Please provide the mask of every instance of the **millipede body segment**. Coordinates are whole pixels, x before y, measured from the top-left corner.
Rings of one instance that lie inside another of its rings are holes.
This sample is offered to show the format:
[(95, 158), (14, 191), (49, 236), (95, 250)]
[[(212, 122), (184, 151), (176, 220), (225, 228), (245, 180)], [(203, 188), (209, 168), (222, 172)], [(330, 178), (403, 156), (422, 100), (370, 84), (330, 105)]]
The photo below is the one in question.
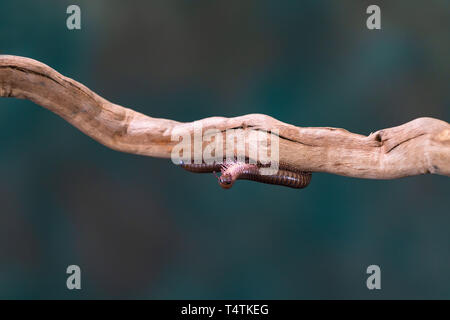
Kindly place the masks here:
[(311, 180), (312, 175), (311, 172), (296, 171), (280, 163), (278, 173), (269, 175), (261, 173), (262, 165), (236, 161), (222, 163), (220, 164), (215, 162), (211, 164), (203, 163), (189, 163), (181, 162), (180, 166), (188, 171), (196, 173), (210, 173), (221, 172), (221, 176), (218, 178), (219, 184), (222, 188), (227, 189), (231, 188), (236, 180), (250, 180), (262, 183), (278, 185), (299, 189), (307, 187)]
[(215, 162), (211, 164), (208, 164), (203, 162), (198, 164), (196, 163), (188, 163), (181, 161), (180, 166), (184, 169), (191, 172), (196, 173), (206, 173), (221, 172), (222, 166), (223, 165)]

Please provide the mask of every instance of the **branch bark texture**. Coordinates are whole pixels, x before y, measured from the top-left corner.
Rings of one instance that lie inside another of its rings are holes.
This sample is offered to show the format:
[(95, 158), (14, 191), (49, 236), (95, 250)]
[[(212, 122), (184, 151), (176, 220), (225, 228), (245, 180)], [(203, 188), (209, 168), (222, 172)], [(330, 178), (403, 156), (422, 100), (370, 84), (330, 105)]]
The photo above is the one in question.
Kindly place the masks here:
[[(269, 116), (260, 114), (251, 114), (233, 118), (213, 117), (196, 121), (204, 130), (217, 129), (223, 132), (228, 129), (239, 128), (247, 135), (253, 130), (270, 132), (274, 129), (279, 130), (279, 160), (300, 171), (323, 172), (361, 178), (391, 179), (421, 174), (431, 173), (450, 176), (450, 124), (444, 121), (431, 118), (419, 118), (402, 125), (377, 131), (367, 136), (352, 133), (343, 129), (324, 127), (299, 127), (281, 122)], [(109, 102), (78, 82), (60, 74), (48, 66), (35, 60), (16, 56), (0, 55), (0, 97), (11, 97), (27, 99), (57, 114), (77, 128), (103, 145), (118, 151), (154, 157), (170, 158), (172, 149), (178, 142), (170, 139), (175, 131), (193, 134), (193, 123), (183, 123), (171, 120), (150, 117), (125, 107)]]

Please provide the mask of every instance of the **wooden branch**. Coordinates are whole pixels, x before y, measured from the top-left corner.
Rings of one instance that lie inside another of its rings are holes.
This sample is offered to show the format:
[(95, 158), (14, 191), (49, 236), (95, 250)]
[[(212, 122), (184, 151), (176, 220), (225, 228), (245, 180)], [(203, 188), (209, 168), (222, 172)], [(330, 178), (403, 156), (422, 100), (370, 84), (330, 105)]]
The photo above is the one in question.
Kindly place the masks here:
[[(233, 118), (215, 117), (200, 120), (196, 123), (201, 124), (204, 130), (215, 128), (223, 132), (231, 128), (242, 128), (242, 132), (247, 135), (253, 130), (266, 131), (277, 129), (279, 133), (279, 152), (281, 161), (299, 170), (330, 173), (361, 178), (390, 179), (420, 174), (431, 173), (450, 176), (450, 126), (447, 122), (431, 118), (419, 118), (397, 127), (380, 130), (367, 136), (351, 133), (343, 129), (323, 127), (312, 127), (304, 128), (286, 124), (266, 115), (258, 114), (252, 114)], [(83, 132), (106, 146), (119, 151), (155, 157), (170, 158), (172, 149), (178, 143), (170, 138), (175, 131), (193, 134), (193, 123), (181, 123), (176, 121), (149, 117), (135, 111), (112, 103), (99, 96), (83, 85), (60, 74), (46, 65), (32, 59), (14, 56), (0, 55), (0, 96), (28, 99), (57, 114)]]

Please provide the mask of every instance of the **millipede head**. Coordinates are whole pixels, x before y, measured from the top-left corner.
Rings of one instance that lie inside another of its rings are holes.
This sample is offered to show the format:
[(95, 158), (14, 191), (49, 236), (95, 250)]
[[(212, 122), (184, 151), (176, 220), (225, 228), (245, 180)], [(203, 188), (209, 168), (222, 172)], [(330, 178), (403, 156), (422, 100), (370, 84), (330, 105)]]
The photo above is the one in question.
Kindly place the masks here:
[(229, 174), (222, 174), (218, 179), (219, 184), (222, 188), (227, 189), (231, 188), (233, 184), (233, 180), (231, 175)]

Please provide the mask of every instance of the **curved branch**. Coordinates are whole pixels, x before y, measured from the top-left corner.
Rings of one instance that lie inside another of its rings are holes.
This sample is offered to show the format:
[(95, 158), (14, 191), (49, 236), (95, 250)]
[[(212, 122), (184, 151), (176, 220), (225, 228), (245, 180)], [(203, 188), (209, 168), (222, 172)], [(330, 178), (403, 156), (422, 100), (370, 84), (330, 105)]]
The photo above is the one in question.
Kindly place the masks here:
[[(325, 172), (353, 177), (383, 179), (389, 179), (420, 174), (432, 173), (450, 176), (450, 126), (447, 122), (431, 118), (419, 118), (397, 127), (380, 130), (367, 136), (351, 133), (343, 129), (323, 127), (298, 127), (284, 123), (266, 115), (258, 114), (251, 114), (234, 118), (214, 117), (197, 121), (205, 130), (215, 128), (221, 131), (232, 128), (241, 128), (246, 135), (253, 130), (270, 131), (277, 128), (280, 137), (279, 144), (280, 161), (302, 171)], [(182, 123), (171, 120), (150, 117), (107, 101), (83, 85), (60, 74), (46, 65), (32, 59), (14, 56), (0, 55), (0, 97), (11, 97), (28, 99), (57, 114), (83, 132), (104, 145), (119, 151), (155, 157), (170, 158), (172, 149), (178, 143), (170, 138), (175, 131), (193, 134), (193, 123)]]

